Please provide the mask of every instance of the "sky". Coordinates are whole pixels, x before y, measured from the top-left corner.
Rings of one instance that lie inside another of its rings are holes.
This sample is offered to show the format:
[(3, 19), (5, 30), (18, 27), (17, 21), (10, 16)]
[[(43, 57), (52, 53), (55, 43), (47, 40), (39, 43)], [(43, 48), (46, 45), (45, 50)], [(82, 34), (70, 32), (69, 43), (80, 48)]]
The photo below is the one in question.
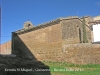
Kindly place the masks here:
[(17, 30), (19, 30), (23, 28), (24, 21), (25, 23), (27, 20), (31, 21), (34, 25), (35, 26), (42, 23), (49, 22), (51, 20), (52, 20), (56, 19), (60, 17), (77, 16), (81, 17), (84, 16), (93, 16), (91, 17), (98, 16), (100, 13), (99, 8), (96, 2), (100, 2), (99, 0), (0, 0), (1, 14), (1, 44), (2, 44), (10, 40), (11, 40), (11, 33)]

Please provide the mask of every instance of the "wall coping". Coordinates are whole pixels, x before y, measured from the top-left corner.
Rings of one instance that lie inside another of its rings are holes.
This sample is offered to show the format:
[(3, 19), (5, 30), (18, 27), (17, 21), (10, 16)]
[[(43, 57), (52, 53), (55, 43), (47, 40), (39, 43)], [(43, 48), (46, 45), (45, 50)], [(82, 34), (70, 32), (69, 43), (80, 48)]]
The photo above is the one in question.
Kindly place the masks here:
[[(82, 22), (81, 20), (82, 19), (77, 16), (71, 16), (63, 18), (61, 17), (54, 20), (52, 20), (48, 22), (43, 23), (33, 27), (28, 27), (30, 28), (24, 29), (25, 28), (12, 32), (15, 33), (16, 33), (20, 35), (31, 31), (40, 29), (46, 27), (59, 23), (61, 22), (59, 21), (65, 20), (78, 19)], [(86, 17), (86, 16), (85, 15), (85, 17)]]
[(95, 24), (100, 24), (100, 20), (95, 20), (97, 21), (91, 21), (87, 23), (94, 25)]
[(1, 44), (0, 45), (0, 46), (5, 44), (11, 42), (11, 40), (8, 41)]

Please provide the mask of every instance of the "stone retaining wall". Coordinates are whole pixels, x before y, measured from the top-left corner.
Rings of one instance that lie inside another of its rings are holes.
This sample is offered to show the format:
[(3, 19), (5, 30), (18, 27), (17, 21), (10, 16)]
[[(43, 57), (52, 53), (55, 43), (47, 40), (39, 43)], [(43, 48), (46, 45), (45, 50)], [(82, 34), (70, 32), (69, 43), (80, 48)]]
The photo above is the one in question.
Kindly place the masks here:
[(63, 57), (64, 57), (66, 62), (78, 64), (100, 64), (100, 44), (69, 44), (71, 45), (65, 44), (67, 45), (63, 45), (63, 53), (64, 51)]

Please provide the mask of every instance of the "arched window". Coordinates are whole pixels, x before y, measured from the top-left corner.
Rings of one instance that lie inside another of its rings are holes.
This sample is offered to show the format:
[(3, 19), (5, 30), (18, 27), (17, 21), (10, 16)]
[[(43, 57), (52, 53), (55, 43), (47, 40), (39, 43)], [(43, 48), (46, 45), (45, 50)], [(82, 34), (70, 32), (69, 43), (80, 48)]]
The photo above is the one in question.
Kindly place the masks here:
[(32, 25), (28, 24), (28, 27)]

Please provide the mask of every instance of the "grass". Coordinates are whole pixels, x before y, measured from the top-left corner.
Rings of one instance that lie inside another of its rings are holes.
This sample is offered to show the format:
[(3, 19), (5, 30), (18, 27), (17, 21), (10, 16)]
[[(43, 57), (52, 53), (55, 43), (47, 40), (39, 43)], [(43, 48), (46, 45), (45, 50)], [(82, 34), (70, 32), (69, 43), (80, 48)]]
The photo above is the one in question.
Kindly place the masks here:
[(84, 65), (72, 64), (64, 62), (63, 63), (59, 62), (42, 62), (45, 64), (49, 66), (50, 67), (51, 75), (100, 75), (100, 65), (98, 64), (88, 64)]

